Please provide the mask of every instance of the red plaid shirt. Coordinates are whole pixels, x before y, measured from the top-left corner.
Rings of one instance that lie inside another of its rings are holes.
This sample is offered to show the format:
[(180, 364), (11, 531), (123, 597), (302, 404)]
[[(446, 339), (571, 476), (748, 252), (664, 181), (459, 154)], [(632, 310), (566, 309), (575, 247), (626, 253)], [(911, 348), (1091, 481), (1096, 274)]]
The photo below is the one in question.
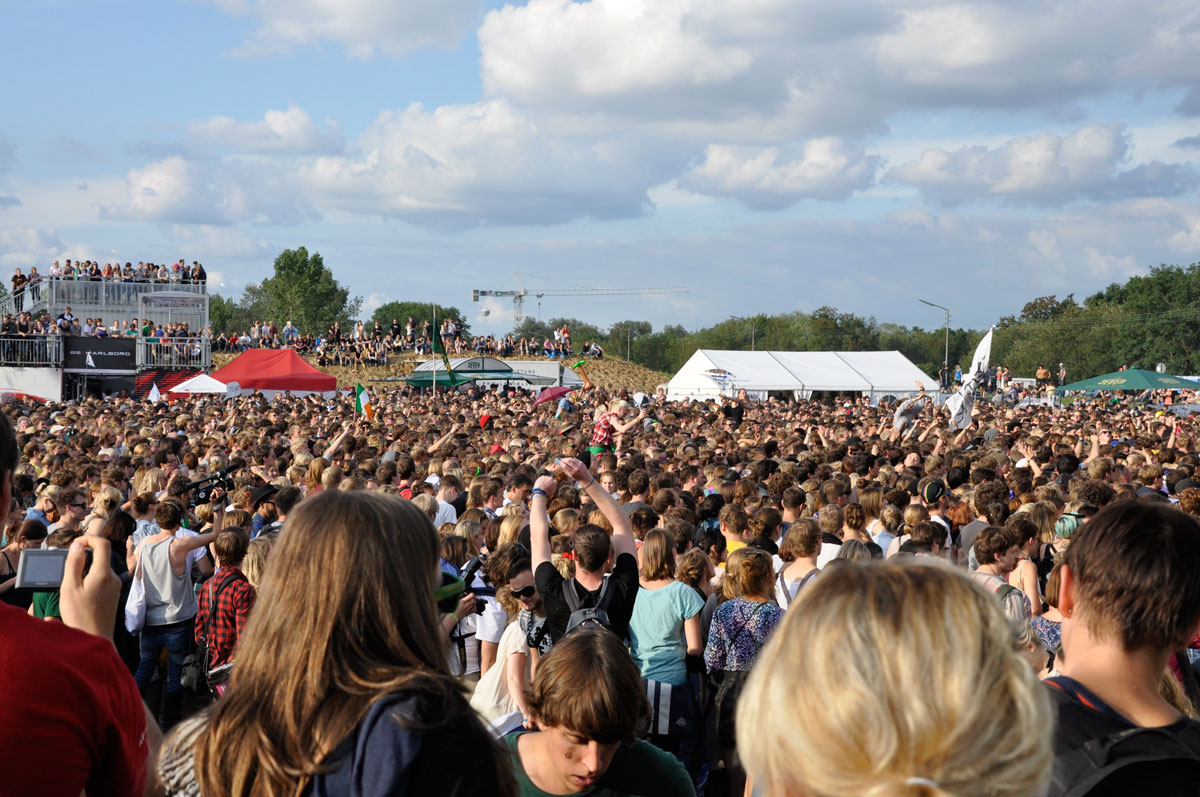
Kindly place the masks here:
[(208, 642), (211, 653), (209, 667), (214, 668), (230, 662), (256, 598), (256, 591), (239, 569), (234, 567), (220, 567), (208, 582), (204, 584), (198, 598), (198, 611), (195, 622), (195, 637), (198, 645), (202, 645), (211, 610), (210, 600), (215, 596), (216, 609), (212, 616), (212, 628)]
[(617, 415), (605, 412), (600, 414), (596, 419), (593, 430), (593, 434), (590, 445), (595, 446), (611, 446), (613, 441), (613, 421)]

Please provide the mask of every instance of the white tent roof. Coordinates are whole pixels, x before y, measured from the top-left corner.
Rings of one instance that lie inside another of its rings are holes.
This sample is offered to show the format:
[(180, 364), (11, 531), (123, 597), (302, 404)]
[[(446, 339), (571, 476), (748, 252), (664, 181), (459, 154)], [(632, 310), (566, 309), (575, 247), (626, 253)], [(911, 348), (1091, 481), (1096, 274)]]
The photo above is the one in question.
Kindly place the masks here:
[(931, 388), (937, 383), (898, 351), (852, 352), (756, 352), (713, 350), (698, 350), (669, 382), (667, 388), (667, 399), (709, 398), (743, 389), (754, 398), (765, 398), (768, 392), (792, 391), (798, 398), (808, 398), (815, 392), (855, 393), (877, 398), (886, 395), (903, 396), (917, 393), (915, 382), (919, 380)]
[(227, 385), (206, 374), (200, 374), (177, 385), (168, 392), (173, 393), (196, 394), (227, 394)]

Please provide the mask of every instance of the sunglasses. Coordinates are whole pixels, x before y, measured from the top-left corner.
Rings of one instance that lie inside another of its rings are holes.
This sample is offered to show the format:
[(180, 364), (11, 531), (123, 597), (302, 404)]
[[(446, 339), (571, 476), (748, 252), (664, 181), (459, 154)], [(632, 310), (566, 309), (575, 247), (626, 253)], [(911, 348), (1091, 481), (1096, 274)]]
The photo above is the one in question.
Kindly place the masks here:
[(518, 590), (512, 590), (512, 595), (519, 599), (531, 599), (536, 593), (536, 586), (530, 585)]

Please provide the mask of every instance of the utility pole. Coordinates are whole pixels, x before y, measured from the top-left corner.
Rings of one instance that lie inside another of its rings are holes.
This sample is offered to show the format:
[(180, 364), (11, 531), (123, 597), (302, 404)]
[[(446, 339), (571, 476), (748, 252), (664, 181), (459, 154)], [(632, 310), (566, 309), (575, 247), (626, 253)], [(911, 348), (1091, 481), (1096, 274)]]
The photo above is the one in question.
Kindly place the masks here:
[(923, 299), (918, 299), (922, 303), (945, 311), (945, 338), (944, 361), (944, 366), (948, 369), (948, 350), (950, 323), (950, 310), (944, 306), (933, 303)]
[(753, 319), (730, 315), (729, 318), (733, 320), (741, 321), (749, 323), (751, 332), (751, 350), (755, 351), (756, 324), (754, 323)]

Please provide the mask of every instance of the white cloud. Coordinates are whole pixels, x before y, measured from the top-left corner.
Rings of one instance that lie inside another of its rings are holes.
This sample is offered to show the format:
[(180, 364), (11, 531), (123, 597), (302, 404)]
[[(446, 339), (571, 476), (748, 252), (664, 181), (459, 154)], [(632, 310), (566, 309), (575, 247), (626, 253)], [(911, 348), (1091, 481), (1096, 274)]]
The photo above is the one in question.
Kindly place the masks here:
[(227, 116), (217, 116), (205, 121), (195, 121), (188, 124), (187, 132), (193, 142), (202, 146), (241, 153), (264, 154), (336, 154), (344, 148), (344, 138), (341, 125), (326, 119), (326, 128), (323, 132), (306, 111), (291, 104), (287, 110), (267, 110), (262, 121), (252, 122), (239, 122)]
[(479, 0), (331, 0), (209, 0), (229, 13), (253, 16), (260, 26), (235, 53), (250, 56), (266, 54), (296, 46), (332, 41), (344, 45), (352, 56), (362, 58), (370, 57), (380, 51), (390, 54), (402, 54), (424, 46), (453, 47), (466, 34), (481, 9)]
[(743, 3), (714, 3), (707, 0), (532, 0), (488, 12), (478, 33), (485, 97), (504, 97), (537, 108), (588, 112), (601, 122), (608, 117), (640, 124), (690, 123), (764, 135), (784, 133), (790, 138), (879, 132), (896, 110), (1025, 108), (1060, 113), (1072, 103), (1127, 89), (1188, 87), (1200, 79), (1200, 7), (1177, 0), (1100, 5), (1082, 0), (1065, 0), (1061, 3), (918, 0), (896, 3), (832, 0), (749, 0)]
[(318, 219), (318, 214), (305, 198), (290, 172), (271, 162), (226, 160), (192, 161), (176, 156), (150, 164), (144, 168), (130, 170), (126, 177), (127, 196), (123, 201), (101, 207), (101, 218), (130, 221), (169, 222), (220, 226), (238, 223), (268, 223), (291, 224)]
[(1165, 164), (1157, 161), (1118, 171), (1130, 152), (1130, 139), (1122, 124), (1092, 124), (1079, 129), (1066, 136), (1050, 133), (1014, 138), (997, 147), (967, 146), (954, 151), (928, 149), (917, 159), (900, 165), (889, 171), (886, 178), (915, 186), (927, 195), (947, 204), (989, 197), (1038, 204), (1056, 204), (1080, 198), (1098, 199), (1180, 194), (1194, 185), (1196, 175), (1190, 164)]
[(47, 226), (41, 227), (23, 226), (19, 227), (0, 228), (0, 266), (6, 269), (36, 266), (43, 269), (56, 259), (78, 256), (72, 252), (85, 252), (85, 256), (90, 255), (92, 250), (65, 242), (55, 228)]
[(370, 318), (376, 310), (388, 302), (393, 301), (393, 297), (389, 294), (380, 292), (373, 292), (364, 297), (362, 305), (362, 318)]
[(429, 112), (419, 105), (381, 113), (353, 148), (362, 155), (316, 158), (297, 171), (302, 182), (327, 205), (363, 214), (405, 218), (434, 225), (555, 223), (581, 217), (616, 218), (637, 215), (648, 209), (647, 188), (664, 180), (676, 166), (640, 148), (637, 142), (554, 135), (541, 120), (501, 99), (472, 105), (444, 106)]
[(785, 156), (778, 147), (753, 147), (709, 145), (703, 160), (679, 181), (682, 186), (705, 194), (734, 197), (755, 208), (780, 208), (803, 199), (841, 200), (871, 185), (880, 160), (877, 156), (866, 156), (861, 147), (854, 147), (839, 139), (823, 138), (807, 141), (794, 157)]
[(592, 0), (583, 4), (564, 0), (534, 0), (521, 7), (509, 5), (489, 13), (479, 31), (485, 91), (492, 96), (509, 96), (528, 101), (568, 97), (584, 100), (631, 93), (652, 93), (685, 85), (717, 85), (746, 72), (753, 60), (752, 52), (736, 46), (716, 46), (706, 40), (705, 32), (692, 29), (687, 22), (703, 3), (693, 0)]

